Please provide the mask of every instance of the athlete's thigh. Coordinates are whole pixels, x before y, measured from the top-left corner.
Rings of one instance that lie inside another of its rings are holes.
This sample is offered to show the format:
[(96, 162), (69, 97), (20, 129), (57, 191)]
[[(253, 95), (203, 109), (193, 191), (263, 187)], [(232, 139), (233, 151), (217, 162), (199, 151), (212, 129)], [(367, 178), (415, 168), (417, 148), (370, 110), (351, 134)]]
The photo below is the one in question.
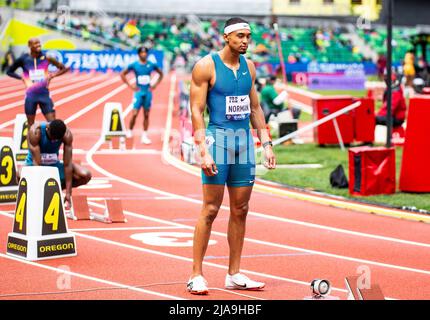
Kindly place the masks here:
[(254, 186), (250, 186), (238, 187), (228, 186), (228, 190), (230, 202), (230, 206), (234, 208), (241, 207), (248, 204), (252, 193), (253, 187)]
[(229, 175), (227, 181), (227, 187), (252, 187), (255, 182), (255, 173), (256, 169), (255, 164), (247, 163), (249, 164), (234, 164), (230, 166)]
[(61, 161), (60, 161), (55, 164), (51, 165), (48, 166), (52, 167), (56, 167), (58, 170), (59, 174), (60, 182), (62, 186), (62, 189), (65, 189), (65, 185), (66, 181), (65, 174), (64, 163)]
[(25, 112), (27, 116), (35, 116), (36, 114), (38, 102), (39, 101), (35, 98), (37, 97), (29, 96), (27, 95), (25, 98)]
[(86, 177), (90, 174), (89, 170), (75, 163), (72, 164), (73, 168), (73, 177), (77, 179), (84, 178), (82, 177)]
[(208, 149), (208, 151), (212, 157), (214, 161), (218, 171), (217, 175), (211, 176), (207, 176), (203, 171), (201, 172), (203, 185), (221, 185), (224, 187), (227, 181), (230, 169), (230, 165), (227, 163), (226, 158), (227, 160), (226, 150), (223, 146), (212, 144)]
[(134, 93), (133, 106), (133, 110), (135, 110), (139, 111), (143, 106), (143, 97), (141, 92), (136, 92)]
[[(43, 114), (44, 114), (48, 121), (51, 121), (55, 119), (55, 115), (54, 104), (49, 94), (45, 94), (42, 96), (40, 96), (39, 101), (39, 105)], [(54, 119), (52, 118), (53, 116), (54, 118)], [(50, 119), (47, 118), (49, 117)]]
[(208, 184), (204, 184), (203, 187), (203, 201), (204, 205), (208, 205), (208, 204), (217, 206), (221, 206), (223, 199), (225, 187), (225, 185)]
[(254, 149), (253, 142), (249, 142), (247, 146), (242, 146), (235, 155), (234, 164), (231, 165), (227, 182), (227, 186), (232, 187), (251, 187), (254, 185), (255, 181), (256, 166)]
[(150, 110), (152, 105), (152, 92), (148, 91), (145, 95), (142, 100), (143, 100), (143, 104), (144, 110), (148, 112), (148, 114)]

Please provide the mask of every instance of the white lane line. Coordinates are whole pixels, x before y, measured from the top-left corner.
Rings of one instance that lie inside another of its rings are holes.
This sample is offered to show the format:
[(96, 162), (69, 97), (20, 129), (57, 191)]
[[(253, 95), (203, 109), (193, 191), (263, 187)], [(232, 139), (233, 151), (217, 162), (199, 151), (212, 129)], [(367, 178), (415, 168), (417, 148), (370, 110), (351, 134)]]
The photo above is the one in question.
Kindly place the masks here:
[[(58, 107), (63, 105), (76, 99), (82, 98), (85, 95), (90, 94), (100, 89), (111, 85), (119, 81), (119, 80), (115, 78), (115, 79), (106, 80), (101, 83), (97, 85), (87, 89), (81, 92), (79, 92), (66, 98), (60, 100), (55, 103), (55, 108), (57, 109)], [(10, 125), (14, 124), (15, 120), (16, 119), (12, 119), (12, 120), (6, 122), (0, 125), (0, 129), (4, 129)], [(40, 109), (38, 109), (37, 114), (41, 113)]]
[(42, 264), (34, 262), (24, 260), (13, 257), (0, 253), (0, 257), (22, 263), (33, 266), (63, 274), (65, 274), (83, 279), (101, 283), (111, 286), (126, 289), (128, 290), (164, 298), (175, 300), (185, 300), (183, 298), (171, 295), (165, 294), (150, 290), (143, 289), (127, 285), (122, 283), (116, 282), (111, 281), (79, 273), (57, 268)]
[[(127, 150), (107, 149), (100, 149), (102, 150), (96, 152), (95, 154), (98, 155), (160, 155), (161, 151), (150, 149), (137, 149)], [(86, 150), (85, 152), (81, 154), (86, 154)]]
[(2, 215), (6, 217), (11, 218), (13, 219), (14, 217), (14, 213), (15, 212), (11, 213), (8, 211), (0, 211), (0, 215)]
[(161, 197), (154, 197), (155, 200), (177, 200), (177, 198), (175, 197), (159, 196)]
[[(5, 85), (0, 83), (0, 93), (5, 93), (18, 90), (25, 90), (25, 87), (22, 81), (12, 78), (8, 78), (11, 80)], [(83, 76), (78, 75), (74, 77), (70, 74), (71, 75), (65, 75), (60, 78), (56, 78), (51, 82), (53, 86), (55, 85), (62, 84), (66, 83), (72, 79), (74, 79), (78, 77), (85, 79), (89, 77), (87, 75)]]
[[(241, 258), (254, 258), (273, 257), (287, 257), (306, 256), (311, 256), (311, 254), (305, 253), (280, 253), (276, 254), (262, 254), (246, 255), (242, 255)], [(204, 259), (207, 260), (213, 260), (220, 259), (224, 260), (225, 259), (229, 259), (229, 256), (205, 256)]]
[[(14, 79), (9, 77), (4, 77), (0, 78), (0, 89), (6, 89), (11, 88), (17, 86), (16, 83), (17, 80)], [(24, 84), (22, 84), (21, 88), (24, 88)], [(2, 80), (6, 80), (7, 81), (2, 81)]]
[[(199, 203), (202, 203), (200, 201), (196, 201), (193, 199), (187, 199), (186, 201), (197, 203), (201, 204)], [(164, 192), (159, 192), (157, 193), (164, 194), (169, 194)], [(157, 189), (150, 188), (148, 188), (152, 190), (150, 191), (155, 190)], [(95, 146), (99, 145), (98, 144), (97, 142)], [(142, 186), (139, 187), (144, 187), (145, 186), (140, 185)], [(149, 187), (145, 187), (146, 189), (147, 188)], [(121, 179), (122, 178), (118, 179), (121, 180)], [(305, 284), (308, 285), (308, 283)], [(87, 157), (88, 159), (88, 154)], [(119, 178), (118, 176), (117, 179)], [(91, 158), (90, 160), (92, 160)], [(90, 164), (90, 161), (89, 162)], [(181, 197), (182, 199), (182, 196)]]
[(150, 230), (161, 230), (180, 229), (184, 229), (183, 227), (171, 226), (160, 226), (156, 227), (126, 227), (120, 228), (122, 227), (114, 228), (70, 228), (68, 229), (74, 232), (101, 231), (129, 231)]
[[(135, 246), (106, 239), (88, 235), (75, 232), (76, 236), (112, 245), (129, 249), (161, 256), (178, 260), (192, 263), (194, 259), (181, 256), (150, 249)], [(308, 282), (291, 279), (283, 277), (276, 276), (269, 274), (252, 271), (243, 269), (241, 269), (241, 272), (267, 278), (272, 279), (278, 280), (290, 283), (309, 286)], [(203, 264), (209, 266), (214, 267), (219, 269), (228, 270), (228, 266), (209, 262), (203, 260)], [(347, 290), (333, 287), (332, 289), (336, 291), (343, 292), (347, 292)]]
[[(100, 98), (86, 107), (80, 110), (68, 118), (64, 121), (67, 125), (68, 124), (73, 121), (90, 111), (104, 102), (105, 102), (116, 95), (123, 91), (124, 89), (128, 88), (127, 85), (123, 84), (122, 85), (105, 95)], [(115, 79), (112, 83), (116, 82), (119, 80)]]
[[(56, 95), (62, 93), (69, 91), (97, 82), (107, 78), (105, 75), (100, 75), (100, 76), (83, 81), (80, 81), (76, 84), (66, 86), (60, 89), (54, 90), (50, 92), (51, 97)], [(22, 100), (16, 101), (6, 105), (0, 107), (0, 111), (4, 111), (18, 107), (22, 107), (24, 100), (23, 98)], [(19, 92), (13, 94), (17, 97), (21, 96), (25, 98), (25, 92)]]
[[(14, 87), (11, 87), (7, 89), (9, 90), (2, 89), (4, 90), (0, 90), (0, 94), (2, 94), (1, 98), (0, 96), (0, 101), (3, 100), (19, 96), (21, 96), (25, 95), (25, 87), (23, 83), (21, 83), (21, 84)], [(50, 83), (49, 89), (52, 90), (62, 86), (66, 84), (69, 85), (74, 83), (83, 81), (88, 79), (91, 77), (86, 75), (86, 76), (71, 77), (63, 78), (59, 81), (54, 81)]]
[[(430, 271), (426, 270), (390, 264), (375, 261), (364, 259), (334, 254), (326, 252), (281, 244), (267, 241), (259, 240), (251, 238), (245, 237), (245, 241), (265, 246), (290, 250), (298, 252), (305, 252), (309, 254), (322, 256), (341, 260), (350, 261), (356, 263), (365, 264), (369, 264), (384, 268), (399, 270), (417, 273), (426, 275), (430, 275)], [(132, 216), (136, 218), (169, 225), (174, 226), (182, 227), (191, 230), (195, 228), (188, 225), (161, 219), (156, 218), (124, 210), (124, 214)], [(227, 238), (227, 234), (222, 232), (212, 231), (211, 233), (222, 237)], [(104, 206), (97, 203), (89, 202), (90, 205), (101, 208), (104, 208)]]
[[(131, 150), (109, 149), (101, 149), (94, 154), (99, 155), (159, 155), (162, 153), (158, 150), (152, 149), (135, 149)], [(89, 150), (77, 149), (73, 149), (73, 154), (76, 155), (86, 155), (88, 151)], [(63, 154), (63, 150), (61, 149), (59, 154)], [(100, 132), (101, 131), (96, 132), (99, 134)], [(75, 133), (75, 130), (72, 132)]]
[[(32, 262), (27, 261), (1, 254), (0, 253), (0, 257), (1, 257), (13, 260), (20, 262), (30, 264), (39, 267), (51, 270), (59, 270), (56, 272), (68, 274), (90, 280), (96, 281), (107, 284), (134, 291), (137, 291), (176, 300), (186, 300), (186, 299), (153, 291), (146, 290), (131, 286), (124, 285), (117, 282), (108, 281), (104, 279), (101, 279), (80, 274), (73, 272), (66, 272), (62, 269), (58, 269), (46, 266), (38, 263)], [(97, 239), (104, 240), (101, 238), (90, 237), (92, 236), (87, 237), (83, 234), (76, 233), (78, 232), (115, 230), (115, 231), (124, 230), (149, 230), (172, 229), (184, 229), (181, 227), (146, 227), (138, 228), (107, 228), (73, 229), (68, 229), (78, 236), (85, 238), (92, 239), (92, 240)], [(254, 296), (244, 295), (232, 292), (226, 291), (230, 294), (240, 295), (246, 297), (254, 299), (264, 300)], [(215, 288), (209, 288), (212, 290), (224, 291), (223, 289)], [(5, 212), (0, 211), (0, 215), (4, 215), (9, 217), (11, 216), (3, 213)], [(185, 280), (184, 283), (185, 286)]]
[[(154, 250), (142, 248), (114, 241), (78, 233), (75, 229), (74, 233), (78, 236), (109, 244), (131, 249), (154, 254), (189, 262), (194, 262), (191, 258), (175, 255)], [(168, 221), (139, 214), (128, 211), (124, 211), (124, 214), (137, 218), (154, 222), (161, 223), (185, 229), (194, 230), (194, 228), (190, 226)], [(241, 269), (244, 272), (254, 275), (297, 284), (309, 286), (308, 282), (273, 275), (254, 271)], [(297, 250), (297, 248), (247, 238), (245, 238), (245, 241), (276, 247), (278, 247), (295, 251), (301, 251), (311, 255), (313, 254), (322, 255), (318, 252), (309, 250)], [(203, 264), (217, 268), (228, 270), (228, 267), (223, 265), (212, 263), (204, 261)], [(212, 231), (212, 234), (218, 235), (223, 237), (227, 237), (227, 234), (219, 232)], [(90, 205), (101, 208), (104, 208), (105, 206), (93, 202), (89, 202)], [(0, 211), (0, 214), (12, 218), (13, 216)], [(341, 292), (347, 292), (347, 290), (336, 288), (332, 289)], [(368, 260), (364, 260), (359, 261), (360, 262), (371, 263)], [(371, 264), (374, 264), (372, 260)]]
[[(279, 217), (252, 211), (249, 211), (248, 216), (260, 217), (269, 220), (297, 225), (317, 229), (355, 236), (396, 243), (415, 246), (430, 248), (430, 244), (406, 240), (390, 237), (382, 236), (354, 231), (326, 226)], [(103, 175), (117, 181), (131, 186), (136, 188), (169, 197), (173, 197), (185, 201), (200, 205), (203, 203), (202, 200), (195, 199), (180, 195), (164, 191), (141, 184), (118, 176), (111, 173), (97, 165), (92, 158), (95, 152), (104, 141), (99, 140), (87, 154), (86, 159), (88, 164)], [(221, 209), (229, 211), (231, 207), (222, 205)]]
[[(200, 201), (196, 201), (193, 199), (187, 199), (187, 201), (197, 203), (201, 203)], [(88, 154), (87, 157), (88, 158), (91, 160), (87, 162), (90, 163), (92, 162), (92, 155)], [(140, 188), (147, 188), (151, 190), (156, 190), (156, 189), (151, 188), (140, 185)], [(169, 194), (167, 193), (158, 191), (157, 193), (164, 194)], [(99, 143), (97, 143), (93, 146), (97, 148)], [(308, 285), (308, 283), (304, 282), (300, 282), (303, 284)], [(121, 180), (122, 178), (117, 177), (117, 179)], [(221, 266), (224, 268), (227, 268), (223, 266)], [(128, 181), (128, 180), (126, 181), (130, 182), (132, 181)], [(281, 277), (277, 277), (275, 278), (279, 278)], [(127, 179), (123, 179), (125, 180)], [(247, 240), (249, 240), (248, 238)], [(182, 196), (181, 197), (182, 199)]]

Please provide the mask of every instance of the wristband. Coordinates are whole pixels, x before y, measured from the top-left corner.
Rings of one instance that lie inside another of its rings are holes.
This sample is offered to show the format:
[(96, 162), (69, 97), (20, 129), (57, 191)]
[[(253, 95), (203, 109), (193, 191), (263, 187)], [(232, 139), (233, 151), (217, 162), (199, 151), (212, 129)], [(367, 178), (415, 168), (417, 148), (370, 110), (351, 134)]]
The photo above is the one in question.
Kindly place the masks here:
[(268, 141), (266, 142), (262, 145), (264, 149), (269, 145), (272, 147), (273, 147), (273, 145), (272, 141)]

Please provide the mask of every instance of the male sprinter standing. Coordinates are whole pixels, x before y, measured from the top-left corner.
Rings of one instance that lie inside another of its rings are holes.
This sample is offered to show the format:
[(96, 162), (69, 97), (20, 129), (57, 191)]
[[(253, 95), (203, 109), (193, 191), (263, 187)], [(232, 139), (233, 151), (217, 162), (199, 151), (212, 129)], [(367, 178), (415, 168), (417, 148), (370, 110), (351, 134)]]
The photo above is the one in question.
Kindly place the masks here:
[[(65, 208), (70, 210), (71, 202), (72, 188), (87, 184), (91, 179), (91, 172), (84, 168), (72, 162), (73, 140), (73, 136), (71, 132), (66, 126), (62, 120), (55, 120), (49, 123), (44, 122), (40, 123), (36, 123), (30, 128), (28, 136), (29, 146), (29, 151), (25, 164), (27, 166), (52, 166), (58, 168), (61, 181), (62, 189), (66, 189), (65, 202)], [(59, 151), (62, 144), (64, 144), (63, 163), (59, 159)]]
[[(131, 64), (121, 73), (121, 77), (124, 83), (126, 83), (134, 92), (133, 111), (129, 127), (130, 131), (133, 130), (140, 108), (143, 107), (144, 111), (144, 121), (143, 125), (144, 129), (141, 139), (141, 143), (148, 144), (152, 143), (147, 134), (149, 126), (149, 117), (152, 100), (152, 92), (162, 80), (163, 76), (163, 72), (158, 66), (147, 60), (148, 52), (148, 48), (144, 47), (139, 47), (138, 52), (139, 60)], [(135, 72), (136, 80), (136, 84), (131, 84), (128, 80), (126, 76), (131, 71)], [(159, 76), (155, 84), (151, 84), (151, 74), (153, 71), (157, 72)]]
[[(34, 123), (37, 107), (39, 105), (47, 121), (51, 121), (55, 119), (55, 114), (54, 105), (49, 92), (49, 85), (51, 80), (68, 72), (71, 68), (66, 67), (55, 59), (47, 56), (42, 52), (42, 48), (40, 40), (36, 38), (32, 38), (27, 42), (31, 53), (26, 53), (19, 57), (7, 71), (7, 75), (16, 79), (23, 81), (26, 87), (25, 108), (29, 127)], [(49, 73), (48, 68), (51, 63), (58, 68), (58, 71), (54, 73)], [(19, 68), (22, 68), (23, 72), (23, 76), (21, 76), (14, 72)]]
[[(259, 290), (266, 284), (251, 280), (240, 272), (240, 262), (244, 239), (248, 206), (255, 178), (254, 144), (249, 124), (250, 121), (254, 129), (258, 130), (258, 135), (265, 151), (265, 166), (270, 169), (275, 169), (276, 161), (271, 142), (267, 131), (263, 112), (259, 103), (257, 92), (254, 86), (256, 71), (254, 64), (243, 56), (247, 50), (251, 35), (249, 23), (240, 18), (232, 18), (226, 22), (224, 32), (225, 47), (219, 52), (206, 56), (196, 64), (192, 73), (191, 94), (191, 104), (193, 127), (195, 131), (195, 141), (202, 159), (203, 207), (195, 229), (193, 253), (193, 271), (187, 285), (188, 291), (193, 294), (208, 294), (207, 283), (203, 276), (202, 264), (210, 236), (212, 224), (216, 217), (222, 203), (226, 183), (230, 198), (230, 216), (228, 228), (228, 241), (230, 249), (229, 269), (225, 281), (226, 289)], [(209, 111), (209, 125), (205, 131), (204, 112), (207, 103)]]

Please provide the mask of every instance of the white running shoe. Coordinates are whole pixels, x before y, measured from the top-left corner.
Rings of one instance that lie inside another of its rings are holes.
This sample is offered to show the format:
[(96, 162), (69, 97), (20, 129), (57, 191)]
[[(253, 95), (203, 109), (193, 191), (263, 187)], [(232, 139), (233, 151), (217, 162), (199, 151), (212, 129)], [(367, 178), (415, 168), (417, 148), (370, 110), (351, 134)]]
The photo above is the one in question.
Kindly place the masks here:
[(152, 141), (148, 138), (146, 134), (142, 134), (141, 139), (141, 143), (148, 145), (152, 143)]
[(203, 278), (204, 277), (200, 275), (190, 279), (187, 284), (187, 289), (191, 294), (198, 295), (207, 295), (208, 293), (207, 281)]
[(225, 281), (225, 287), (226, 289), (235, 290), (260, 290), (264, 288), (265, 287), (265, 283), (254, 281), (250, 279), (246, 276), (240, 273), (238, 273), (232, 276), (228, 274), (227, 275)]

